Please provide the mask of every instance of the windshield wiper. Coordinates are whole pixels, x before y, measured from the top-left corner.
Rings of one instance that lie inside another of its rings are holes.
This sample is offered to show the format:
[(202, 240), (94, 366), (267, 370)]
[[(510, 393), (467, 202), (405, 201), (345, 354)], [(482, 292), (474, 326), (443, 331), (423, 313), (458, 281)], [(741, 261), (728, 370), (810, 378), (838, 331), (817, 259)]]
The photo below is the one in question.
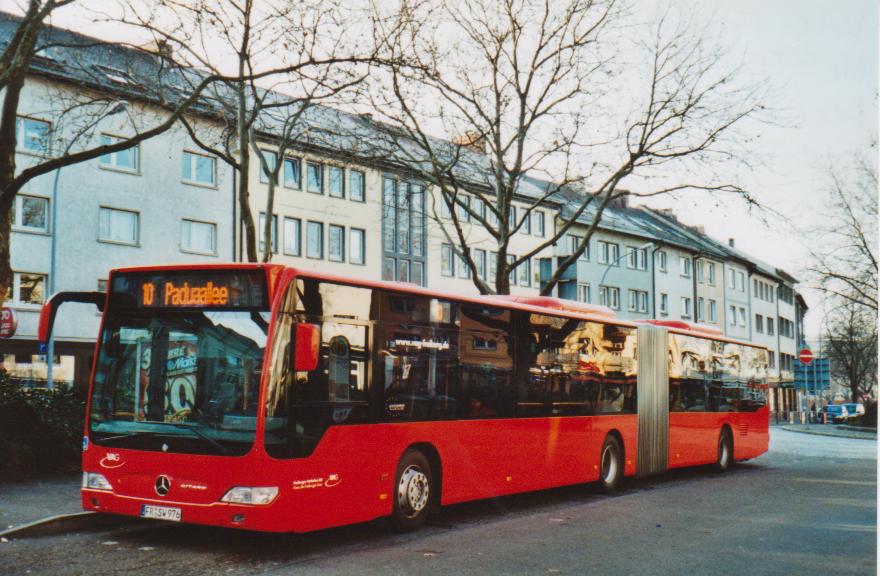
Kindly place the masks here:
[(224, 455), (229, 455), (228, 450), (221, 443), (202, 432), (195, 427), (182, 423), (166, 423), (180, 429), (184, 429), (190, 431), (216, 448)]
[(151, 431), (133, 431), (135, 432), (130, 432), (102, 438), (97, 439), (99, 443), (112, 443), (118, 440), (138, 437), (145, 436), (153, 436), (158, 433)]

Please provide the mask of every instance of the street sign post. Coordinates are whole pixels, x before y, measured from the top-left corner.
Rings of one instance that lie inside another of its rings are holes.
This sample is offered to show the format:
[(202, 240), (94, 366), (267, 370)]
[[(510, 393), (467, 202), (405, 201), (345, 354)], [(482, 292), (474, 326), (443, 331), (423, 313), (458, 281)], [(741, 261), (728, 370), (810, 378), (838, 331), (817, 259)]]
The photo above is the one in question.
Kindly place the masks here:
[(18, 325), (17, 316), (14, 309), (8, 307), (0, 308), (0, 338), (11, 338), (15, 333)]
[(806, 348), (799, 351), (798, 358), (802, 364), (810, 364), (814, 357), (813, 353), (810, 349)]

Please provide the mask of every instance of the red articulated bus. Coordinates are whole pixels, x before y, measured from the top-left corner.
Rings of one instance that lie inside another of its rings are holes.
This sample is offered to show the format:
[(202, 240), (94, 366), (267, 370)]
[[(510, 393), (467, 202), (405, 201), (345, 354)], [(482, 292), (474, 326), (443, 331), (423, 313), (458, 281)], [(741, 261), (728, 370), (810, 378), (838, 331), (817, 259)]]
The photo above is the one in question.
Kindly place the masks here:
[(624, 476), (643, 476), (678, 467), (714, 463), (719, 470), (767, 451), (766, 349), (723, 337), (717, 329), (680, 322), (618, 320), (608, 308), (543, 297), (457, 296), (406, 285), (333, 276), (276, 265), (222, 265), (125, 268), (111, 271), (107, 293), (60, 293), (49, 299), (41, 318), (41, 340), (47, 340), (57, 307), (66, 301), (93, 302), (103, 309), (83, 442), (82, 504), (85, 510), (256, 530), (304, 532), (389, 516), (397, 529), (415, 529), (440, 505), (594, 481), (608, 491), (616, 489)]

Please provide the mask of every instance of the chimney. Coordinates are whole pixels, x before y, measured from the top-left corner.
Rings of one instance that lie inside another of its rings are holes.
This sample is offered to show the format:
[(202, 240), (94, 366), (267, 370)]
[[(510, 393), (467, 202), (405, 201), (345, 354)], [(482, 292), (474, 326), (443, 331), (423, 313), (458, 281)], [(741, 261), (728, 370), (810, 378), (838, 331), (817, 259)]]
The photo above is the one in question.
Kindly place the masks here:
[[(608, 205), (609, 207), (614, 208), (624, 209), (628, 208), (628, 202), (629, 194), (624, 194), (617, 197), (610, 201)], [(629, 191), (619, 190), (621, 192), (627, 192)]]
[(705, 230), (704, 226), (696, 225), (690, 226), (690, 228), (697, 233), (703, 235), (705, 235)]
[(728, 241), (728, 243), (731, 248), (735, 248), (735, 239), (733, 238), (729, 238)]
[(674, 212), (671, 208), (655, 208), (654, 211), (671, 220), (678, 222), (678, 219)]
[(163, 38), (159, 38), (149, 43), (145, 47), (146, 50), (169, 59), (173, 57), (173, 46), (171, 46), (170, 42)]
[(486, 138), (475, 131), (470, 131), (470, 130), (461, 135), (456, 136), (451, 140), (455, 144), (467, 148), (480, 153), (485, 153)]

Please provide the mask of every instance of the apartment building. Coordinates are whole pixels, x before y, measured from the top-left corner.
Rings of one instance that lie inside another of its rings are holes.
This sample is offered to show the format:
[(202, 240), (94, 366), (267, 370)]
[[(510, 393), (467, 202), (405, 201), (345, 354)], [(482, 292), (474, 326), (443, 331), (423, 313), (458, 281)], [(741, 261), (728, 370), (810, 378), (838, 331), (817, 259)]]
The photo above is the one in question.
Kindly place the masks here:
[[(14, 309), (19, 325), (13, 338), (0, 340), (0, 366), (24, 384), (43, 385), (49, 368), (36, 343), (39, 310), (49, 293), (64, 290), (105, 290), (110, 268), (143, 264), (230, 261), (233, 257), (232, 174), (221, 162), (200, 152), (181, 126), (126, 150), (56, 170), (32, 181), (15, 197), (11, 243), (13, 286), (3, 305)], [(72, 131), (91, 124), (86, 141), (76, 141), (83, 148), (132, 136), (134, 130), (160, 122), (168, 112), (145, 101), (119, 96), (105, 113), (76, 118), (77, 108), (68, 108), (77, 97), (115, 97), (129, 81), (121, 70), (131, 68), (132, 60), (149, 61), (150, 56), (130, 49), (94, 47), (67, 51), (55, 48), (50, 57), (38, 59), (22, 93), (19, 108), (16, 160), (19, 170), (59, 153)], [(69, 304), (56, 322), (53, 376), (57, 382), (87, 381), (100, 319), (93, 306)], [(0, 13), (0, 40), (9, 39), (17, 22)], [(60, 43), (81, 43), (84, 37), (54, 29)], [(206, 120), (194, 115), (191, 120), (198, 131)], [(59, 109), (72, 110), (60, 121)]]
[[(45, 359), (36, 352), (36, 321), (40, 303), (52, 290), (105, 290), (108, 269), (128, 265), (243, 260), (242, 232), (233, 172), (226, 164), (199, 149), (179, 126), (128, 151), (61, 169), (36, 180), (16, 198), (12, 246), (15, 286), (6, 304), (17, 311), (20, 326), (14, 339), (0, 341), (3, 366), (23, 382), (39, 383), (46, 373)], [(384, 129), (369, 118), (316, 106), (304, 117), (310, 136), (279, 157), (277, 132), (267, 120), (256, 135), (267, 162), (283, 165), (275, 187), (270, 247), (272, 261), (335, 273), (406, 282), (462, 293), (476, 293), (470, 272), (452, 240), (450, 210), (436, 189), (414, 177), (406, 162), (414, 152), (397, 150), (382, 138)], [(795, 278), (707, 235), (703, 230), (683, 225), (672, 214), (619, 204), (608, 207), (587, 248), (554, 292), (560, 297), (608, 306), (627, 319), (679, 319), (715, 325), (728, 336), (755, 341), (769, 347), (774, 407), (795, 407), (797, 400), (789, 388), (804, 307), (796, 308)], [(64, 67), (64, 50), (55, 51), (55, 63), (38, 61), (24, 93), (18, 161), (23, 166), (53, 152), (54, 111), (45, 105), (56, 93), (73, 94), (84, 88), (112, 95), (121, 104), (97, 120), (94, 138), (104, 141), (131, 136), (131, 117), (149, 123), (165, 113), (142, 99), (119, 97), (127, 58), (151, 59), (151, 55), (121, 47), (102, 46), (91, 62), (80, 55), (76, 67)], [(508, 245), (511, 259), (545, 244), (575, 208), (567, 203), (543, 203), (525, 219), (526, 211), (543, 193), (548, 183), (526, 178), (509, 216), (520, 227)], [(58, 322), (55, 373), (60, 380), (85, 381), (99, 318), (93, 309), (71, 305)], [(536, 295), (562, 258), (571, 254), (584, 236), (593, 215), (588, 209), (562, 239), (534, 255), (511, 274), (511, 292)], [(487, 231), (457, 206), (467, 245), (484, 280), (494, 276), (497, 247)], [(254, 153), (249, 172), (250, 202), (262, 253), (269, 181)], [(461, 177), (471, 188), (461, 199), (480, 215), (489, 213), (473, 190), (486, 192), (486, 158), (477, 151), (468, 151), (468, 169)], [(190, 118), (197, 130), (215, 127), (210, 113)], [(10, 37), (13, 21), (0, 16), (0, 40)], [(88, 78), (69, 76), (82, 68), (90, 71)], [(62, 31), (52, 31), (68, 39), (83, 37)]]

